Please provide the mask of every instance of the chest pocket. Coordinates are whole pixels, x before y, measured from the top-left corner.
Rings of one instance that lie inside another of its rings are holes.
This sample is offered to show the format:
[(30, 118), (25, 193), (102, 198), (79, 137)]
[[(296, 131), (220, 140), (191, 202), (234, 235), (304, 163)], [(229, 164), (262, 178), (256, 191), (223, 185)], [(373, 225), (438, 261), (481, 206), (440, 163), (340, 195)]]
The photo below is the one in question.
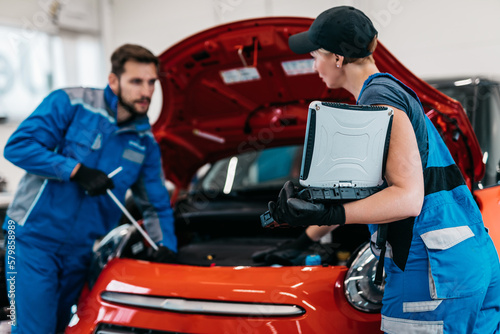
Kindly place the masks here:
[(64, 144), (62, 148), (61, 154), (81, 162), (85, 162), (90, 160), (92, 154), (101, 148), (103, 138), (102, 133), (98, 130), (83, 124), (76, 120), (69, 128), (66, 134)]

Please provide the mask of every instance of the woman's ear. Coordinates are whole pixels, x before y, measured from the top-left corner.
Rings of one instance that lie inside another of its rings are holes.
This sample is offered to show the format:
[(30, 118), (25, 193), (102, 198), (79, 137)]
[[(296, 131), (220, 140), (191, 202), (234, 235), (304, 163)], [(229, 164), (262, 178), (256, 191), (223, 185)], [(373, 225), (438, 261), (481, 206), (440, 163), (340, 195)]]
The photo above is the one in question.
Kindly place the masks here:
[(337, 68), (341, 68), (343, 64), (344, 58), (344, 56), (336, 54), (334, 54), (334, 57), (336, 65)]

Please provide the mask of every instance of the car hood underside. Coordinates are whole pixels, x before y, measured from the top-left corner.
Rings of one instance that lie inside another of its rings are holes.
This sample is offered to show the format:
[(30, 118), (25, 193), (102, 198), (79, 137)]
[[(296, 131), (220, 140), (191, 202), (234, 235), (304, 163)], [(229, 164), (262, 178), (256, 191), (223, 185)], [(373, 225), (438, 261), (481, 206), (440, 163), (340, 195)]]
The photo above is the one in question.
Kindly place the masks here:
[[(162, 85), (163, 103), (161, 115), (153, 127), (153, 131), (162, 151), (165, 173), (168, 179), (181, 188), (185, 188), (198, 168), (221, 158), (251, 150), (259, 150), (269, 147), (303, 143), (309, 103), (314, 100), (331, 101), (355, 104), (353, 97), (344, 90), (330, 90), (312, 69), (312, 58), (308, 55), (296, 55), (289, 50), (287, 42), (289, 36), (308, 29), (313, 20), (307, 18), (275, 17), (248, 20), (231, 23), (209, 29), (188, 38), (171, 47), (160, 55), (160, 80)], [(461, 105), (418, 78), (402, 65), (380, 42), (374, 54), (379, 71), (392, 74), (415, 91), (420, 98), (426, 112), (437, 127), (470, 186), (472, 181), (480, 179), (484, 172), (481, 151), (465, 113)]]

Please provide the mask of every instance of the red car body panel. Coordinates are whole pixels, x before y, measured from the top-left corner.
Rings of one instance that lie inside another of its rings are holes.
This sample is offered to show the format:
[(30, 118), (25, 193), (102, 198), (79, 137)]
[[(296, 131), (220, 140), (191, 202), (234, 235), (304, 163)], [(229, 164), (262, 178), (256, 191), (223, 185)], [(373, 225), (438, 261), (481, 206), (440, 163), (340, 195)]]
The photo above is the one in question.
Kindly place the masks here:
[[(161, 148), (166, 176), (177, 186), (177, 191), (186, 188), (197, 169), (203, 165), (234, 154), (270, 147), (303, 143), (309, 101), (316, 100), (354, 103), (353, 99), (345, 90), (328, 90), (315, 73), (289, 76), (284, 73), (281, 62), (311, 58), (307, 55), (294, 55), (287, 46), (288, 36), (306, 30), (313, 19), (284, 17), (274, 17), (235, 22), (209, 29), (179, 42), (160, 55), (160, 75), (164, 103), (162, 113), (152, 129)], [(282, 267), (203, 267), (154, 263), (128, 259), (114, 259), (107, 264), (92, 289), (83, 293), (78, 308), (78, 321), (67, 329), (66, 333), (92, 333), (100, 322), (133, 327), (185, 333), (380, 333), (380, 315), (358, 312), (346, 300), (343, 288), (346, 266)], [(377, 65), (382, 72), (389, 72), (413, 89), (419, 96), (427, 114), (437, 126), (470, 188), (484, 173), (481, 150), (464, 110), (458, 102), (444, 95), (408, 71), (383, 45), (379, 44), (374, 55)], [(101, 294), (104, 290), (189, 299), (300, 305), (307, 313), (294, 317), (239, 317), (178, 313), (126, 306), (102, 301)], [(496, 244), (500, 248), (499, 203), (500, 187), (474, 192)], [(221, 71), (244, 67), (244, 63), (257, 69), (261, 79), (225, 85), (221, 78)]]
[(479, 190), (475, 190), (473, 194), (482, 214), (484, 223), (489, 230), (489, 234), (494, 242), (498, 252), (500, 249), (500, 186), (491, 187)]

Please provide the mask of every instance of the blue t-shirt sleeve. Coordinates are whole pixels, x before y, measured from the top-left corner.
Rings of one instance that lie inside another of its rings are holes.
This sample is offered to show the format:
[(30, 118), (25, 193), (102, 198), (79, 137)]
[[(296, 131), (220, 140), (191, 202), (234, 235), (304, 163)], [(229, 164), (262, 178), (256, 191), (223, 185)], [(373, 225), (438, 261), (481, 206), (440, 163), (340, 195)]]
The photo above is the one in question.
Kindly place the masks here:
[(378, 104), (391, 106), (402, 110), (408, 114), (407, 105), (403, 100), (388, 87), (385, 85), (374, 83), (367, 86), (364, 90), (357, 104), (364, 105), (373, 105)]

